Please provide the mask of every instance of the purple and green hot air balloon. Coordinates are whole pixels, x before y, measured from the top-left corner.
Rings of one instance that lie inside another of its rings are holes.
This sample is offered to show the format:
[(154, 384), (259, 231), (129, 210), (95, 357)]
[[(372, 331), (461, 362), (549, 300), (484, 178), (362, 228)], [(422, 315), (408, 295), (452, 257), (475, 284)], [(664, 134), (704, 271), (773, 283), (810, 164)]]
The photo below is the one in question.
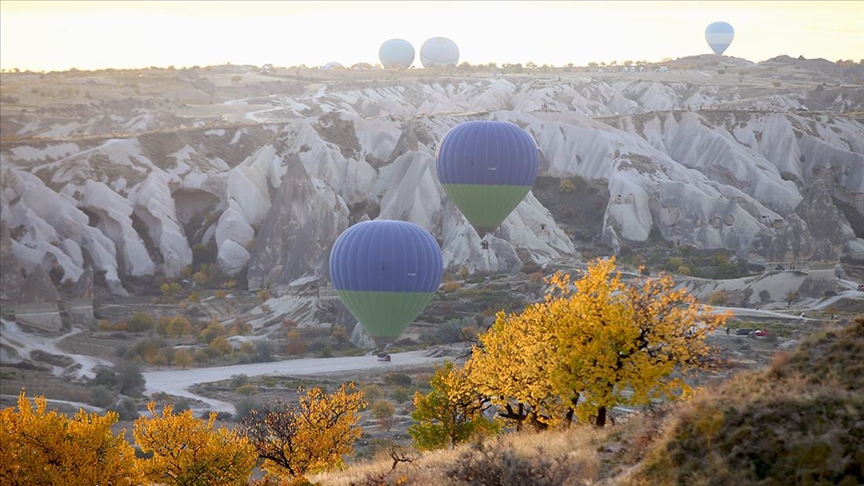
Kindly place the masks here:
[(482, 237), (496, 229), (518, 205), (529, 192), (538, 172), (539, 160), (537, 146), (530, 135), (513, 123), (497, 121), (471, 121), (457, 125), (448, 132), (437, 149), (437, 175), (445, 192)]
[(443, 268), (443, 258), (437, 242), (429, 232), (417, 225), (409, 222), (390, 220), (375, 220), (359, 223), (350, 227), (338, 237), (331, 251), (329, 264), (331, 280), (339, 298), (373, 339), (380, 350), (397, 339), (432, 299), (440, 284)]

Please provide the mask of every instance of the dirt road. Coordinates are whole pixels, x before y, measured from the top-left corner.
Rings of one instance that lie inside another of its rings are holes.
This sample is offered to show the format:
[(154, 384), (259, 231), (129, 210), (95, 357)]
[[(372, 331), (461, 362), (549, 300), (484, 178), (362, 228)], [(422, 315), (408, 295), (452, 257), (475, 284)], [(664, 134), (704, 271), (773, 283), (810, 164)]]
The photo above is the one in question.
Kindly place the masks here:
[(319, 358), (307, 358), (274, 362), (248, 364), (196, 369), (151, 371), (143, 373), (146, 383), (145, 395), (149, 396), (158, 392), (200, 400), (208, 404), (213, 411), (221, 411), (233, 413), (235, 409), (232, 404), (194, 394), (189, 389), (192, 385), (228, 379), (233, 375), (242, 374), (249, 376), (274, 375), (305, 375), (363, 370), (378, 370), (396, 368), (405, 365), (409, 366), (431, 364), (442, 361), (442, 357), (432, 356), (425, 350), (393, 354), (391, 362), (379, 362), (375, 356)]

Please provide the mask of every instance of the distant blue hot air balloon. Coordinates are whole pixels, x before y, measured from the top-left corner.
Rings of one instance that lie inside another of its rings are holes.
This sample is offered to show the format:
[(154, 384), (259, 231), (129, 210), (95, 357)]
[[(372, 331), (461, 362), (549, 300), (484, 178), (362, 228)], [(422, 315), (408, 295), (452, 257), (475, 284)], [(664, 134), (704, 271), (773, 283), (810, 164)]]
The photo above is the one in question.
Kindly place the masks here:
[(420, 52), (420, 57), (422, 65), (426, 68), (444, 66), (454, 66), (458, 63), (459, 57), (459, 50), (455, 42), (445, 37), (434, 37), (425, 41), (421, 47)]
[(443, 268), (443, 258), (437, 242), (429, 232), (417, 225), (409, 222), (390, 220), (375, 220), (359, 223), (349, 228), (338, 237), (331, 251), (329, 264), (331, 281), (340, 299), (370, 335), (381, 350), (396, 339), (422, 311), (433, 297), (440, 284)]
[(708, 44), (716, 55), (722, 55), (731, 43), (734, 37), (734, 29), (728, 22), (713, 22), (705, 29), (705, 37)]
[(532, 137), (517, 125), (508, 122), (494, 121), (470, 121), (459, 124), (448, 132), (438, 147), (436, 167), (439, 181), (447, 194), (481, 236), (494, 231), (525, 197), (530, 190), (538, 173), (539, 161), (537, 147)]
[(407, 69), (413, 63), (415, 56), (415, 49), (408, 41), (401, 39), (391, 39), (383, 42), (379, 49), (379, 58), (382, 65), (385, 69)]

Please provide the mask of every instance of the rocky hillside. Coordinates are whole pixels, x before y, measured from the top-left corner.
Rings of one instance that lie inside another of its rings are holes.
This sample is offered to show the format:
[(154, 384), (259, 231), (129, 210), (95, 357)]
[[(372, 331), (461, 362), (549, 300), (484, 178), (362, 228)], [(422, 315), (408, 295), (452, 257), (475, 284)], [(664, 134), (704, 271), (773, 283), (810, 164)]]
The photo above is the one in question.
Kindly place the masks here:
[[(446, 268), (509, 273), (527, 264), (579, 258), (580, 247), (601, 245), (613, 252), (632, 245), (676, 243), (705, 249), (726, 248), (754, 261), (836, 260), (841, 254), (864, 251), (864, 125), (846, 114), (863, 110), (864, 88), (848, 84), (850, 73), (780, 58), (758, 65), (726, 57), (719, 65), (672, 66), (669, 73), (604, 73), (564, 70), (513, 73), (488, 70), (450, 73), (318, 72), (288, 68), (266, 75), (247, 67), (3, 75), (0, 216), (4, 282), (17, 282), (41, 268), (57, 286), (70, 288), (89, 270), (111, 293), (123, 295), (134, 280), (156, 276), (177, 280), (188, 266), (213, 261), (224, 275), (244, 281), (252, 288), (327, 276), (326, 261), (331, 243), (349, 225), (367, 218), (403, 219), (425, 226), (441, 242)], [(518, 124), (535, 138), (540, 152), (544, 194), (529, 194), (482, 249), (479, 237), (442, 191), (435, 172), (435, 148), (454, 125), (472, 119), (506, 120)], [(583, 204), (597, 209), (574, 219), (567, 207)], [(17, 300), (16, 290), (4, 284), (4, 299)]]

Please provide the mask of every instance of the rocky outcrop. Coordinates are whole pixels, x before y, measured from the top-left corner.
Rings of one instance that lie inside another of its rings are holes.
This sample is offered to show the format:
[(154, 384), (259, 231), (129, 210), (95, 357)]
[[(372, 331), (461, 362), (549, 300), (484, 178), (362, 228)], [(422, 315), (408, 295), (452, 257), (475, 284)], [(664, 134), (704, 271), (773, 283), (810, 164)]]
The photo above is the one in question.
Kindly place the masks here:
[(842, 212), (836, 206), (823, 179), (817, 179), (804, 193), (803, 199), (795, 209), (795, 213), (807, 224), (811, 237), (816, 240), (813, 258), (824, 260), (836, 260), (847, 241), (854, 240), (854, 234), (848, 222)]
[(27, 276), (21, 289), (21, 292), (18, 298), (18, 303), (29, 304), (55, 303), (61, 300), (61, 296), (54, 285), (47, 271), (41, 265), (37, 265)]
[(24, 279), (24, 275), (23, 270), (14, 254), (12, 246), (12, 241), (9, 230), (4, 220), (0, 220), (0, 300), (13, 302), (17, 301), (23, 287)]
[(286, 170), (277, 193), (252, 247), (247, 277), (250, 288), (260, 288), (270, 284), (287, 284), (305, 275), (326, 276), (327, 251), (338, 235), (348, 227), (348, 209), (343, 200), (325, 183), (310, 176), (297, 156), (286, 160)]

